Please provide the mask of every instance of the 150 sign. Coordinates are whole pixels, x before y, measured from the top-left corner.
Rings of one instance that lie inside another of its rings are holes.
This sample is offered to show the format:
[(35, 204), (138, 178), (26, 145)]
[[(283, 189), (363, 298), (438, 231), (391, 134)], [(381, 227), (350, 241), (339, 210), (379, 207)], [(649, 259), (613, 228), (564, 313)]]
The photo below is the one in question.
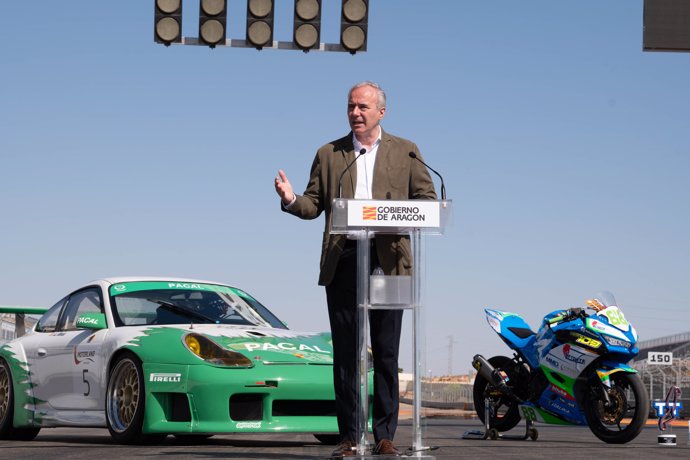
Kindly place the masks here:
[(661, 352), (649, 351), (648, 354), (647, 363), (654, 365), (673, 365), (673, 352)]

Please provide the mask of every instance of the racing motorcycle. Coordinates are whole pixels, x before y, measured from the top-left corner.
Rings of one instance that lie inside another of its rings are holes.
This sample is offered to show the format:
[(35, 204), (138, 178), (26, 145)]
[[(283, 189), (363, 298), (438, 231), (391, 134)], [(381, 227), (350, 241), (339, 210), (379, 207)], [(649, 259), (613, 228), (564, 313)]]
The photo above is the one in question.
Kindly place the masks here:
[(598, 438), (608, 443), (622, 444), (633, 440), (645, 425), (649, 410), (649, 398), (642, 381), (636, 370), (626, 364), (638, 354), (636, 330), (625, 318), (611, 293), (604, 292), (585, 302), (587, 307), (558, 310), (545, 316), (538, 331), (534, 333), (523, 318), (517, 314), (485, 308), (487, 322), (514, 352), (514, 357), (497, 356), (487, 359), (480, 355), (474, 356), (473, 367), (478, 371), (473, 388), (473, 398), (478, 417), (486, 424), (488, 436), (495, 439), (514, 427), (524, 418), (528, 424), (525, 436), (536, 440), (537, 432), (533, 427), (534, 422), (568, 425), (587, 425)]

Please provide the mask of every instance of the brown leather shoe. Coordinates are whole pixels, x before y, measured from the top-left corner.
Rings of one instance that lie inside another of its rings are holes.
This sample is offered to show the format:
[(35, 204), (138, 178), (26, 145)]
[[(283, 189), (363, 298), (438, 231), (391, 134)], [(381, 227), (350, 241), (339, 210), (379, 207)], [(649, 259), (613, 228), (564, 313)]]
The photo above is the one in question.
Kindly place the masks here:
[(373, 454), (376, 455), (399, 456), (400, 454), (399, 450), (395, 446), (391, 440), (387, 439), (381, 439), (377, 444), (373, 450)]
[(337, 458), (350, 457), (355, 456), (357, 447), (355, 442), (351, 440), (343, 440), (336, 446), (335, 450), (331, 453), (331, 458)]

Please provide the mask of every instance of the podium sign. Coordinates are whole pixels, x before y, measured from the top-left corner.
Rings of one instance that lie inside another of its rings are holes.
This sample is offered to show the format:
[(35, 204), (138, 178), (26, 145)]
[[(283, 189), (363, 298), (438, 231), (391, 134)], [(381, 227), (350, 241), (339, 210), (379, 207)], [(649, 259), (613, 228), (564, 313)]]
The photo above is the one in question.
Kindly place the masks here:
[(440, 226), (439, 202), (435, 201), (426, 202), (418, 200), (414, 202), (404, 201), (389, 201), (360, 200), (350, 203), (348, 210), (348, 225), (353, 226), (364, 226), (373, 228), (394, 226), (398, 229), (407, 226), (423, 228)]
[[(418, 458), (433, 459), (433, 456), (421, 456), (426, 449), (422, 444), (421, 409), (421, 347), (419, 341), (421, 337), (421, 295), (422, 273), (424, 265), (422, 261), (422, 235), (442, 235), (450, 220), (452, 202), (448, 200), (363, 200), (338, 198), (332, 202), (330, 234), (345, 234), (357, 240), (357, 261), (358, 345), (360, 361), (357, 371), (360, 384), (358, 392), (357, 453), (359, 458), (366, 453), (366, 439), (369, 401), (367, 372), (368, 366), (367, 340), (368, 336), (368, 311), (374, 309), (413, 309), (414, 392), (413, 399), (413, 448)], [(411, 244), (413, 269), (411, 275), (388, 276), (370, 273), (370, 245), (368, 241), (377, 234), (409, 235)]]
[(335, 234), (350, 234), (355, 231), (369, 230), (373, 233), (404, 234), (417, 230), (425, 234), (443, 234), (450, 220), (452, 206), (452, 202), (448, 200), (439, 201), (433, 200), (372, 200), (334, 199), (331, 232)]

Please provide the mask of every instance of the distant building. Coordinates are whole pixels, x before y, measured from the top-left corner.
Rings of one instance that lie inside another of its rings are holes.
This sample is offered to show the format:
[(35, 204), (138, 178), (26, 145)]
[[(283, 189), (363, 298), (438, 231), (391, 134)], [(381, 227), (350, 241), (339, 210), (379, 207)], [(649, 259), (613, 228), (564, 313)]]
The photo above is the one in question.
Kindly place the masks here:
[[(0, 314), (0, 344), (10, 341), (16, 338), (16, 314)], [(27, 315), (24, 320), (25, 326), (25, 331), (27, 332), (32, 329), (37, 321), (37, 318)]]

